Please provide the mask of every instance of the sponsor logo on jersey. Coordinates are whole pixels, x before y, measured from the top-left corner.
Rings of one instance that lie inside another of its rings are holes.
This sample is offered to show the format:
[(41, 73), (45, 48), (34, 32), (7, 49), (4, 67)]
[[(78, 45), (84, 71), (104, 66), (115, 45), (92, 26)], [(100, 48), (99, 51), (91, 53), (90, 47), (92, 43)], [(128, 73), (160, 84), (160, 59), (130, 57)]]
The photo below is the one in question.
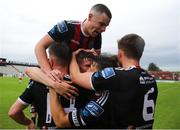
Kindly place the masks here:
[(91, 114), (90, 113), (88, 110), (84, 109), (83, 109), (82, 114), (83, 116), (87, 117)]
[(141, 75), (139, 79), (141, 85), (142, 84), (150, 84), (155, 83), (155, 81), (153, 77), (146, 76), (142, 77)]
[(106, 69), (102, 70), (102, 76), (106, 79), (107, 79), (115, 75), (115, 73), (113, 69), (114, 68), (104, 68)]
[(104, 110), (100, 105), (93, 101), (91, 101), (86, 105), (85, 109), (86, 108), (91, 114), (92, 115), (96, 117), (100, 116), (104, 111)]
[(57, 27), (59, 32), (62, 33), (63, 33), (68, 31), (68, 28), (65, 22), (66, 21), (63, 21), (59, 23), (58, 22)]

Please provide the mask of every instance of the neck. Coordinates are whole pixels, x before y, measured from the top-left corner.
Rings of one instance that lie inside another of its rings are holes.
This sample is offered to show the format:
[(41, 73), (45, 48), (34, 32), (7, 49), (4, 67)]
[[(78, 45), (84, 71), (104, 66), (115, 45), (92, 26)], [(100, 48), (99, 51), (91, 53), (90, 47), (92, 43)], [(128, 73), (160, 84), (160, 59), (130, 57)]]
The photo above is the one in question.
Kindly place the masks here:
[(84, 36), (89, 37), (88, 30), (87, 31), (88, 26), (87, 28), (88, 22), (88, 20), (86, 19), (82, 22), (81, 26), (81, 30)]
[(140, 66), (140, 64), (138, 60), (130, 59), (127, 60), (126, 59), (124, 63), (122, 60), (122, 67), (125, 69), (127, 69), (132, 66)]
[(53, 69), (57, 69), (58, 70), (62, 72), (60, 73), (66, 74), (64, 75), (68, 74), (68, 67), (64, 66), (66, 67), (58, 66), (54, 66)]

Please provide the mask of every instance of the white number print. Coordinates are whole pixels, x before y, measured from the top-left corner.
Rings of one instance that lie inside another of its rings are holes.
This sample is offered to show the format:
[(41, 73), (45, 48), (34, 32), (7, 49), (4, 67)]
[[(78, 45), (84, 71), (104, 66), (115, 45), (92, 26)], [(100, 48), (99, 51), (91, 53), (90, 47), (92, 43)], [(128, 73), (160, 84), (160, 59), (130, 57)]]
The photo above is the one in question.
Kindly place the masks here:
[[(143, 113), (143, 119), (146, 121), (152, 120), (154, 117), (154, 100), (148, 100), (148, 98), (149, 94), (154, 92), (154, 88), (152, 88), (145, 94), (144, 98)], [(152, 108), (152, 112), (150, 113), (147, 112), (148, 107), (149, 108)]]
[(50, 102), (50, 96), (48, 92), (47, 95), (47, 105), (46, 118), (46, 123), (51, 123), (52, 117), (51, 119), (51, 115)]

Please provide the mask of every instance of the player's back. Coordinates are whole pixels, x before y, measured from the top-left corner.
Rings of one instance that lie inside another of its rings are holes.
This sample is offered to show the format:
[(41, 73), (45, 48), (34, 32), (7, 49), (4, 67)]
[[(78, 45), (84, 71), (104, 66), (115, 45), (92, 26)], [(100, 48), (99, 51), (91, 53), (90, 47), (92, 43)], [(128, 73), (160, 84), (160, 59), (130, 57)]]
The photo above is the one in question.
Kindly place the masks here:
[(155, 79), (148, 74), (147, 72), (142, 69), (134, 67), (133, 69), (133, 67), (127, 70), (120, 69), (118, 68), (114, 69), (115, 73), (115, 74), (114, 78), (112, 83), (111, 81), (110, 96), (110, 105), (112, 109), (112, 111), (110, 111), (110, 115), (111, 119), (108, 121), (111, 121), (111, 125), (115, 128), (152, 128), (154, 117), (155, 104), (157, 96), (157, 87)]

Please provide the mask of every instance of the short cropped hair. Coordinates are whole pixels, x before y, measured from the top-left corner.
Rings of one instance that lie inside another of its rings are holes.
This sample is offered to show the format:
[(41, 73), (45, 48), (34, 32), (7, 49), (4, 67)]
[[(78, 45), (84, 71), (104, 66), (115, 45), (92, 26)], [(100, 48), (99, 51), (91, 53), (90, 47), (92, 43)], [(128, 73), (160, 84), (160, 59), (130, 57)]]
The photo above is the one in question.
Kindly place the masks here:
[(97, 12), (104, 13), (111, 19), (112, 17), (111, 11), (109, 9), (106, 5), (102, 4), (98, 4), (94, 5), (91, 9), (92, 12), (92, 10)]
[(128, 34), (126, 35), (119, 40), (118, 41), (118, 49), (123, 51), (128, 58), (137, 59), (135, 60), (140, 60), (140, 59), (142, 55), (144, 50), (145, 42), (143, 38), (136, 34)]
[(77, 63), (80, 64), (81, 64), (84, 59), (94, 60), (95, 57), (92, 53), (84, 51), (85, 50), (81, 50), (76, 56)]
[(101, 70), (107, 67), (118, 67), (118, 60), (116, 55), (98, 55), (100, 56), (96, 56), (94, 60), (95, 64), (96, 63), (98, 71), (99, 70)]
[(59, 42), (61, 43), (57, 42), (52, 43), (49, 47), (48, 50), (50, 56), (55, 58), (58, 63), (62, 66), (68, 66), (70, 62), (72, 53), (68, 45), (64, 42)]

